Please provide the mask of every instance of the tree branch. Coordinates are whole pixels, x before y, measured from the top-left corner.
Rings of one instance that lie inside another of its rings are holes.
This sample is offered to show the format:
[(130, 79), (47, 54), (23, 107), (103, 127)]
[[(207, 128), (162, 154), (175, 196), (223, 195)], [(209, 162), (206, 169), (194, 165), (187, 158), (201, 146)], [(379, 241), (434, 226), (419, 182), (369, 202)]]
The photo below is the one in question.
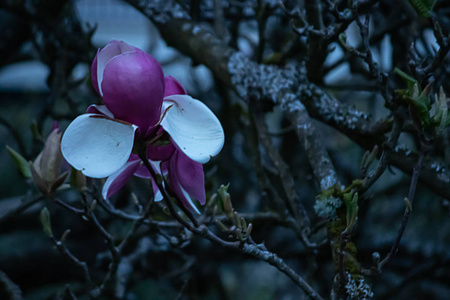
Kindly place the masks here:
[[(280, 259), (277, 255), (266, 250), (261, 250), (255, 244), (242, 242), (243, 241), (233, 242), (225, 241), (210, 231), (208, 227), (203, 224), (197, 224), (197, 222), (190, 223), (177, 213), (173, 205), (167, 192), (161, 182), (157, 180), (155, 180), (171, 215), (181, 224), (187, 229), (193, 233), (207, 239), (212, 242), (221, 246), (241, 251), (242, 253), (249, 254), (256, 258), (263, 260), (274, 266), (282, 272), (284, 273), (300, 287), (310, 298), (319, 300), (322, 299), (318, 293), (300, 276)], [(145, 150), (138, 154), (143, 163), (154, 179), (158, 177), (147, 159)]]

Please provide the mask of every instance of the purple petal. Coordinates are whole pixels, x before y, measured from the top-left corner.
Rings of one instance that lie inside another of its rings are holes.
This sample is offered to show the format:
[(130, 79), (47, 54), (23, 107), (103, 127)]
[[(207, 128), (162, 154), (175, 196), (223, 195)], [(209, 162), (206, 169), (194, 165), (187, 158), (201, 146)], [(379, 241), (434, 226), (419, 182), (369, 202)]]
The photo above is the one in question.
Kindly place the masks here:
[(134, 176), (141, 178), (149, 179), (152, 178), (150, 173), (147, 169), (143, 164), (140, 164), (136, 171), (135, 170)]
[(150, 159), (154, 161), (164, 161), (169, 160), (175, 150), (175, 148), (174, 144), (169, 144), (167, 145), (158, 146), (152, 145), (148, 145), (147, 148), (147, 157)]
[(175, 175), (170, 175), (173, 173), (169, 172), (170, 187), (175, 195), (180, 201), (184, 207), (191, 211), (195, 211), (196, 213), (200, 213), (190, 197), (185, 190), (183, 190)]
[(125, 43), (121, 41), (115, 41), (115, 40), (108, 43), (104, 48), (100, 50), (97, 56), (97, 80), (99, 91), (101, 96), (103, 96), (102, 87), (102, 83), (104, 75), (104, 70), (111, 59), (118, 55), (128, 52), (136, 50), (140, 50), (134, 47), (132, 47)]
[(170, 187), (176, 196), (186, 208), (197, 213), (200, 213), (197, 208), (193, 202), (189, 193), (182, 185), (180, 181), (178, 170), (178, 161), (176, 153), (172, 158), (169, 163), (169, 171), (168, 175), (170, 183)]
[(55, 130), (58, 130), (56, 131), (60, 132), (59, 123), (59, 122), (55, 120), (52, 125), (51, 132)]
[(174, 77), (170, 76), (165, 76), (165, 92), (164, 97), (166, 97), (172, 95), (180, 94), (187, 95), (187, 93), (185, 89), (183, 87)]
[(105, 104), (115, 117), (139, 126), (142, 133), (147, 132), (148, 128), (153, 126), (159, 121), (161, 113), (161, 109), (164, 93), (164, 78), (162, 69), (160, 65), (151, 55), (139, 50), (134, 50), (116, 56), (109, 60), (104, 70), (103, 79), (101, 86), (103, 93), (103, 99)]
[(108, 177), (103, 187), (102, 194), (105, 199), (108, 199), (120, 190), (134, 173), (140, 164), (140, 160), (129, 160), (125, 165), (116, 172)]
[(176, 166), (177, 174), (179, 181), (181, 185), (188, 193), (192, 197), (196, 199), (203, 205), (205, 204), (206, 200), (204, 182), (204, 178), (203, 165), (190, 159), (180, 151), (177, 151), (176, 156)]
[(139, 50), (138, 48), (131, 46), (121, 41), (112, 40), (102, 49), (98, 49), (97, 53), (95, 57), (91, 66), (91, 77), (94, 88), (99, 95), (103, 96), (101, 85), (103, 78), (103, 73), (106, 66), (110, 59), (111, 59), (115, 56), (126, 52), (135, 50)]

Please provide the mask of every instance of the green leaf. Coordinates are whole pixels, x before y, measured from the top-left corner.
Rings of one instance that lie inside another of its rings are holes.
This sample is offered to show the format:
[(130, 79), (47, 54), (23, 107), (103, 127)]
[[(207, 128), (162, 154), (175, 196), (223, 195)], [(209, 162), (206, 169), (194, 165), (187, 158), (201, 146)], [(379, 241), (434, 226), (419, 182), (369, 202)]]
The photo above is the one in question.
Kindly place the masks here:
[(431, 103), (429, 97), (430, 89), (431, 91), (432, 81), (422, 90), (421, 86), (417, 80), (401, 70), (395, 67), (394, 73), (401, 77), (407, 85), (407, 90), (397, 90), (396, 92), (400, 99), (404, 100), (409, 106), (414, 119), (415, 118), (422, 128), (428, 128), (432, 127), (432, 122), (430, 117)]
[(13, 159), (13, 160), (17, 166), (21, 174), (26, 178), (31, 178), (32, 176), (30, 168), (29, 163), (25, 158), (13, 149), (7, 145), (6, 144), (6, 149)]
[(422, 95), (418, 96), (420, 97), (410, 98), (408, 97), (406, 100), (408, 101), (410, 105), (414, 106), (415, 109), (421, 114), (428, 114), (428, 113), (431, 108), (431, 105), (428, 96)]
[(401, 77), (406, 83), (408, 88), (408, 91), (412, 92), (414, 88), (415, 85), (418, 84), (418, 81), (404, 72), (398, 68), (397, 67), (394, 69), (394, 73)]
[(413, 7), (416, 11), (418, 15), (423, 17), (428, 18), (430, 17), (434, 6), (436, 2), (436, 0), (408, 0), (409, 2)]

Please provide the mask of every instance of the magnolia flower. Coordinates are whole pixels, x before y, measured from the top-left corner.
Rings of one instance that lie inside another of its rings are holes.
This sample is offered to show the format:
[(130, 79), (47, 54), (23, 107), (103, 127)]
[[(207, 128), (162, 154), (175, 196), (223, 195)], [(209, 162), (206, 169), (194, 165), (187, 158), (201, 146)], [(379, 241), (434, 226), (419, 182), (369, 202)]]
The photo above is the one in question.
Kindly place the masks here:
[[(98, 51), (91, 68), (93, 87), (102, 97), (104, 105), (93, 105), (88, 108), (87, 113), (76, 118), (67, 128), (62, 138), (61, 147), (63, 156), (73, 167), (89, 177), (98, 178), (108, 177), (103, 188), (103, 198), (108, 198), (120, 189), (132, 175), (150, 178), (150, 173), (144, 167), (138, 156), (132, 152), (135, 142), (147, 144), (146, 154), (155, 171), (167, 177), (171, 189), (187, 208), (197, 210), (189, 195), (204, 203), (204, 184), (202, 164), (207, 162), (221, 151), (224, 141), (224, 133), (220, 122), (207, 106), (200, 101), (188, 96), (182, 86), (171, 76), (164, 77), (160, 64), (150, 55), (123, 42), (112, 41), (104, 48)], [(158, 139), (165, 134), (169, 135), (171, 144), (159, 145)], [(158, 192), (157, 187), (153, 182), (154, 191)], [(157, 195), (155, 200), (160, 200), (161, 196)]]
[[(203, 165), (189, 158), (174, 143), (166, 145), (159, 146), (147, 145), (147, 156), (152, 164), (155, 168), (157, 173), (164, 175), (168, 179), (172, 191), (185, 206), (199, 213), (198, 209), (193, 202), (192, 198), (197, 199), (202, 205), (206, 203), (206, 198), (204, 186), (204, 180)], [(106, 199), (110, 197), (123, 187), (126, 182), (132, 175), (143, 178), (151, 178), (149, 171), (143, 166), (139, 157), (132, 153), (127, 163), (115, 173), (108, 177), (103, 188), (103, 195)], [(176, 94), (186, 94), (185, 90), (173, 77), (167, 76), (165, 80), (166, 89), (165, 96)], [(156, 191), (155, 200), (161, 200), (162, 196), (158, 189), (157, 185), (152, 181), (154, 191)]]

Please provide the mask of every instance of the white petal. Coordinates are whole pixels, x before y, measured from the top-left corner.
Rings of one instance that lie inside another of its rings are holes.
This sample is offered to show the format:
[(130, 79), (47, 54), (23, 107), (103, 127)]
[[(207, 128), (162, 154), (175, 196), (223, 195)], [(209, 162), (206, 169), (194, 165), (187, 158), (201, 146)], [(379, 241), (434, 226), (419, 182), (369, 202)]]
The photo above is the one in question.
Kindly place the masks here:
[[(154, 199), (155, 202), (158, 202), (164, 199), (164, 198), (160, 190), (158, 189), (155, 194)], [(164, 187), (164, 182), (162, 183), (163, 185)]]
[(154, 161), (149, 159), (149, 161), (153, 167), (157, 174), (161, 174), (160, 161)]
[(221, 123), (210, 109), (200, 101), (193, 98), (187, 95), (172, 95), (164, 98), (163, 111), (172, 104), (172, 106), (167, 112), (161, 123), (161, 125), (168, 133), (181, 150), (191, 159), (200, 163), (205, 163), (209, 161), (211, 157), (217, 155), (223, 147), (224, 141), (224, 132)]
[[(153, 188), (155, 193), (154, 197), (154, 201), (157, 202), (158, 202), (164, 199), (164, 198), (161, 192), (157, 186), (152, 179)], [(153, 167), (156, 171), (157, 174), (161, 174), (160, 161), (157, 161), (149, 160)], [(162, 184), (165, 189), (165, 184), (163, 180)], [(155, 191), (156, 189), (156, 193)]]
[(132, 151), (134, 140), (134, 134), (137, 126), (123, 124), (96, 114), (83, 114), (75, 119), (67, 128), (62, 138), (61, 145), (62, 154), (68, 163), (88, 177), (99, 178), (107, 177), (121, 168), (127, 161)]
[(111, 118), (114, 118), (114, 116), (112, 112), (104, 105), (99, 105), (93, 104), (88, 107), (86, 112), (88, 113), (92, 113), (96, 114), (97, 113), (101, 113)]

